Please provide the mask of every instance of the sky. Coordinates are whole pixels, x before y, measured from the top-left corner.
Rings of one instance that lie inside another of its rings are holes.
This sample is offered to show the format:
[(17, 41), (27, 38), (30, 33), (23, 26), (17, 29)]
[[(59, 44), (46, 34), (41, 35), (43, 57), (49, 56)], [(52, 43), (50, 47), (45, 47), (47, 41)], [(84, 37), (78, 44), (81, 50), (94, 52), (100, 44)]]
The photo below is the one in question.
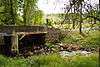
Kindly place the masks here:
[[(38, 6), (40, 10), (42, 10), (45, 14), (56, 13), (60, 13), (64, 11), (62, 10), (65, 5), (63, 4), (67, 3), (67, 5), (69, 0), (39, 0), (38, 2)], [(91, 3), (92, 5), (100, 3), (99, 2), (99, 0), (91, 0)], [(90, 4), (90, 1), (89, 2)]]

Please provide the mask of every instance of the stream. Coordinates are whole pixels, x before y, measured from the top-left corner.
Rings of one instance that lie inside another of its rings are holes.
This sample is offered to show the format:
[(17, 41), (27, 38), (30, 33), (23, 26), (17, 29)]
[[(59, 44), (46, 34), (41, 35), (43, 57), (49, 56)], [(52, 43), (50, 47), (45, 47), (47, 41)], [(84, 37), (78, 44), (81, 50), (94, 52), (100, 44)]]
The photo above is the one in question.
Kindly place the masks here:
[(87, 56), (94, 53), (86, 51), (77, 50), (79, 51), (70, 51), (72, 52), (66, 51), (60, 51), (59, 54), (63, 57), (71, 56), (82, 55)]

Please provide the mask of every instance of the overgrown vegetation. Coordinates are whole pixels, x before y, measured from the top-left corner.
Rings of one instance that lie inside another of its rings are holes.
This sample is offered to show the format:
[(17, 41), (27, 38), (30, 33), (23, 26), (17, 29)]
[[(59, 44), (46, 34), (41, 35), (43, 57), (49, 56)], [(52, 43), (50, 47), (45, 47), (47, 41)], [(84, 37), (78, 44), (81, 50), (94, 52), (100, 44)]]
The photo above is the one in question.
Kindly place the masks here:
[(94, 54), (86, 57), (87, 56), (79, 56), (69, 57), (63, 58), (57, 54), (54, 54), (50, 55), (44, 55), (34, 56), (26, 58), (17, 57), (13, 58), (3, 57), (5, 56), (0, 55), (0, 67), (99, 67), (98, 58), (98, 54)]
[(42, 19), (43, 21), (42, 17), (43, 19), (43, 14), (41, 10), (38, 9), (37, 4), (38, 0), (0, 0), (0, 25), (34, 25), (32, 24), (36, 25), (34, 24), (40, 24), (38, 25), (42, 24)]
[(90, 31), (86, 38), (85, 38), (79, 42), (84, 46), (91, 47), (96, 47), (96, 48), (100, 46), (100, 38), (99, 34), (100, 36), (100, 31)]
[(85, 34), (85, 37), (84, 37), (80, 35), (78, 34), (80, 33), (74, 32), (70, 33), (70, 35), (65, 36), (67, 37), (62, 38), (62, 42), (68, 44), (76, 44), (77, 45), (78, 44), (83, 46), (84, 47), (91, 47), (89, 48), (93, 47), (91, 48), (96, 48), (100, 46), (100, 35), (99, 37), (100, 33), (97, 29), (97, 31), (91, 31), (87, 34)]
[[(46, 25), (47, 27), (51, 27), (58, 28), (62, 31), (67, 31), (67, 34), (65, 35), (61, 34), (62, 32), (60, 34), (59, 41), (60, 43), (64, 43), (70, 45), (79, 45), (86, 48), (96, 48), (100, 47), (100, 31), (98, 30), (86, 30), (92, 28), (94, 28), (92, 27), (100, 29), (100, 0), (99, 2), (99, 6), (93, 6), (92, 4), (88, 4), (88, 1), (90, 0), (69, 0), (69, 5), (65, 4), (66, 7), (64, 7), (65, 12), (63, 13), (54, 14), (46, 15), (49, 17), (50, 15), (50, 18), (45, 18), (43, 21), (43, 17), (44, 15), (42, 11), (38, 9), (37, 4), (38, 0), (0, 0), (0, 25)], [(99, 60), (98, 54), (94, 54), (87, 56), (81, 56), (79, 55), (71, 57), (62, 57), (58, 54), (50, 54), (49, 52), (49, 55), (42, 55), (34, 56), (36, 55), (27, 58), (19, 57), (15, 57), (13, 58), (7, 57), (0, 55), (0, 67), (99, 67), (100, 63), (99, 65), (98, 58)], [(53, 51), (55, 50), (55, 53), (58, 53), (60, 48), (57, 48), (54, 42), (52, 43), (47, 43), (46, 46), (48, 48), (45, 48), (49, 50), (53, 48), (54, 48)], [(88, 33), (85, 31), (89, 31)], [(46, 23), (43, 22), (46, 21)], [(84, 29), (84, 30), (81, 29), (85, 28)], [(50, 0), (46, 0), (48, 1)], [(56, 4), (55, 2), (54, 4)]]

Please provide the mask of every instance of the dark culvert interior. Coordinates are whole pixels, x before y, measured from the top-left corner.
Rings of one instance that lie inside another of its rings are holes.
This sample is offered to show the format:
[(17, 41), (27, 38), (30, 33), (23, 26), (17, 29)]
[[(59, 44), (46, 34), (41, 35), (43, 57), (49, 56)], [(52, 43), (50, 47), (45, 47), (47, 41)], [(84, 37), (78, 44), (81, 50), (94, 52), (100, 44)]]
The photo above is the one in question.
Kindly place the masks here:
[(19, 41), (19, 53), (24, 54), (22, 53), (26, 53), (30, 51), (34, 53), (35, 50), (39, 50), (40, 49), (44, 46), (45, 42), (45, 34), (31, 34), (27, 35), (20, 40)]
[[(26, 35), (20, 40), (19, 41), (19, 46), (18, 44), (19, 48), (19, 53), (21, 54), (29, 52), (29, 51), (34, 52), (34, 50), (39, 49), (43, 47), (45, 43), (45, 34), (44, 33), (42, 34), (30, 34)], [(11, 49), (11, 40), (12, 36), (4, 36), (4, 44), (2, 45), (0, 45), (0, 53), (5, 55), (10, 56), (12, 54)], [(20, 34), (18, 37), (20, 38)]]
[(4, 38), (4, 43), (0, 45), (0, 53), (5, 55), (8, 56), (11, 54), (11, 36), (4, 36), (3, 40)]

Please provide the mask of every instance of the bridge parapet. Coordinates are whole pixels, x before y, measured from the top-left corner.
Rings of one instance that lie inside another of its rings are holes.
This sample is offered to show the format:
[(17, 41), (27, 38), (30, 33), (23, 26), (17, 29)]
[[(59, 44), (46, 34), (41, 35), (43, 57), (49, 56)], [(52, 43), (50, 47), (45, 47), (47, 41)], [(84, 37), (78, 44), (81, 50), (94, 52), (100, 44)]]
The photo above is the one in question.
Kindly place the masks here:
[[(46, 33), (48, 31), (46, 30), (47, 28), (45, 26), (0, 26), (0, 36), (4, 36), (4, 40), (6, 40), (7, 42), (8, 38), (11, 38), (9, 39), (11, 42), (10, 44), (11, 44), (11, 52), (16, 52), (16, 53), (19, 53), (19, 47), (18, 47), (19, 42), (18, 43), (19, 39), (18, 39), (18, 34), (23, 34), (20, 39), (22, 39), (26, 34), (41, 34), (41, 33)], [(5, 46), (8, 44), (5, 44)], [(10, 36), (10, 37), (9, 36)], [(6, 43), (6, 42), (5, 43)], [(9, 45), (9, 44), (8, 45)]]
[(18, 32), (20, 33), (21, 32), (31, 32), (35, 33), (42, 32), (40, 33), (44, 32), (48, 32), (47, 31), (45, 26), (0, 26), (0, 33), (2, 33), (13, 34), (13, 32), (19, 33)]

